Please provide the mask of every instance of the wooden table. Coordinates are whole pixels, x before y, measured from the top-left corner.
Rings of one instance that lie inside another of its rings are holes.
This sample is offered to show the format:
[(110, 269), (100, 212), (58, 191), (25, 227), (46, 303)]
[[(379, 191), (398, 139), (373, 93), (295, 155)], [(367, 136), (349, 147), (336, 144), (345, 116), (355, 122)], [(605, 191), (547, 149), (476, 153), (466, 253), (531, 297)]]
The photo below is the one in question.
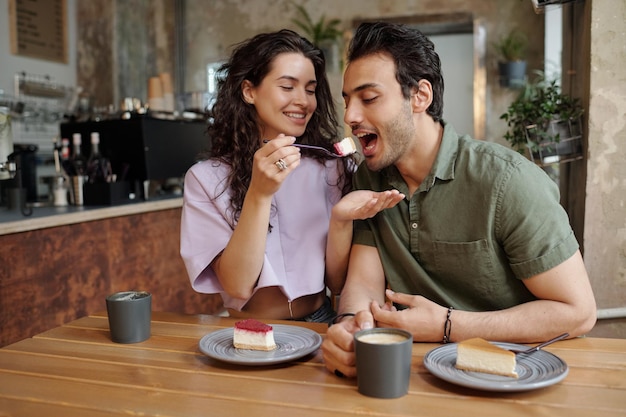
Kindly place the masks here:
[[(106, 314), (100, 314), (83, 318), (0, 349), (0, 416), (90, 416), (234, 416), (275, 417), (359, 415), (394, 416), (518, 416), (626, 416), (626, 339), (582, 338), (559, 342), (546, 348), (567, 362), (571, 369), (565, 380), (553, 386), (533, 391), (510, 393), (483, 392), (450, 384), (431, 375), (423, 366), (423, 356), (437, 344), (415, 343), (413, 349), (413, 361), (409, 395), (396, 399), (376, 399), (358, 394), (355, 379), (341, 379), (327, 372), (323, 365), (320, 352), (291, 363), (261, 367), (229, 365), (213, 360), (198, 350), (199, 339), (210, 331), (234, 325), (233, 319), (203, 315), (195, 316), (153, 312), (152, 335), (146, 342), (126, 345), (110, 342)], [(324, 335), (326, 325), (286, 322), (308, 327)]]

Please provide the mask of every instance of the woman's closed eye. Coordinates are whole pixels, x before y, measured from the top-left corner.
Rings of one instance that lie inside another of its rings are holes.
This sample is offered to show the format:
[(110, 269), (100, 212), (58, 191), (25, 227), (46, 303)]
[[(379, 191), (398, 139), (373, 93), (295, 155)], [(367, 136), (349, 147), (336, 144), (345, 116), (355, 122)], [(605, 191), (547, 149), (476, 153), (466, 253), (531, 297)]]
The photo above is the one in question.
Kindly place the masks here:
[[(286, 91), (291, 91), (295, 89), (293, 86), (281, 86), (282, 89)], [(305, 89), (305, 92), (309, 95), (315, 95), (315, 89)]]

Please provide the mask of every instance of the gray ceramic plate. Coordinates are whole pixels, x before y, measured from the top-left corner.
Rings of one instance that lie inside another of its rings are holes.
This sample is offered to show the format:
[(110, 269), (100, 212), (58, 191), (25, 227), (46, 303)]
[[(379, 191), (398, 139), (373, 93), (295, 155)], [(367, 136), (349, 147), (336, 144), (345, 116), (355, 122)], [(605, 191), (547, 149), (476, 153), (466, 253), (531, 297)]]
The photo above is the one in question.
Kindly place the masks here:
[[(568, 366), (563, 360), (551, 353), (541, 350), (529, 355), (519, 354), (516, 358), (516, 368), (519, 378), (514, 378), (469, 371), (460, 370), (455, 367), (457, 352), (457, 343), (451, 343), (436, 348), (428, 352), (424, 358), (424, 365), (431, 373), (440, 378), (451, 383), (471, 388), (489, 391), (511, 392), (532, 390), (549, 386), (561, 381), (568, 375)], [(529, 346), (516, 344), (493, 342), (494, 344), (503, 348), (525, 349)]]
[(295, 360), (314, 352), (321, 346), (322, 338), (318, 333), (306, 328), (295, 326), (272, 324), (277, 349), (270, 351), (261, 351), (242, 349), (238, 349), (233, 346), (233, 328), (228, 328), (215, 331), (204, 336), (199, 343), (199, 350), (210, 357), (224, 362), (241, 365), (249, 365), (254, 366), (276, 364)]

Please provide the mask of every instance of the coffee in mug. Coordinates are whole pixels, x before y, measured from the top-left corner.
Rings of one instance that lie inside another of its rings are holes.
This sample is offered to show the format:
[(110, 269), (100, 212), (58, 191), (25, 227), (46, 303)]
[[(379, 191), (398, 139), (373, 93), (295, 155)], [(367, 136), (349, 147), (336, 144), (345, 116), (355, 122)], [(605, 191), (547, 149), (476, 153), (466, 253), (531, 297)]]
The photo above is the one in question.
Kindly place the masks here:
[(403, 334), (380, 332), (375, 333), (367, 333), (357, 337), (360, 342), (376, 344), (391, 344), (401, 342), (407, 340), (407, 336)]

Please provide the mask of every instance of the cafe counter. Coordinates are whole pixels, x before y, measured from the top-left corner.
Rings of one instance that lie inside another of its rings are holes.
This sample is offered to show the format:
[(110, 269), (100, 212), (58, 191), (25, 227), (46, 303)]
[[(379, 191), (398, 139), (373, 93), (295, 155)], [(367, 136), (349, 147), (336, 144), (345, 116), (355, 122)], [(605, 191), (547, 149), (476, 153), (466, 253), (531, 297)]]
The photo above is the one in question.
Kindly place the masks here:
[(179, 251), (182, 198), (177, 196), (116, 206), (98, 207), (35, 207), (29, 217), (2, 207), (0, 214), (0, 324), (0, 347), (6, 345), (103, 309), (106, 295), (117, 291), (140, 290), (151, 292), (153, 296), (153, 310), (190, 314), (215, 314), (222, 310), (220, 295), (199, 294), (192, 290)]
[(110, 218), (177, 208), (182, 207), (182, 197), (167, 197), (153, 200), (114, 206), (70, 206), (60, 207), (48, 206), (28, 208), (32, 210), (29, 215), (24, 215), (18, 210), (9, 210), (5, 208), (0, 208), (0, 235), (36, 230)]

